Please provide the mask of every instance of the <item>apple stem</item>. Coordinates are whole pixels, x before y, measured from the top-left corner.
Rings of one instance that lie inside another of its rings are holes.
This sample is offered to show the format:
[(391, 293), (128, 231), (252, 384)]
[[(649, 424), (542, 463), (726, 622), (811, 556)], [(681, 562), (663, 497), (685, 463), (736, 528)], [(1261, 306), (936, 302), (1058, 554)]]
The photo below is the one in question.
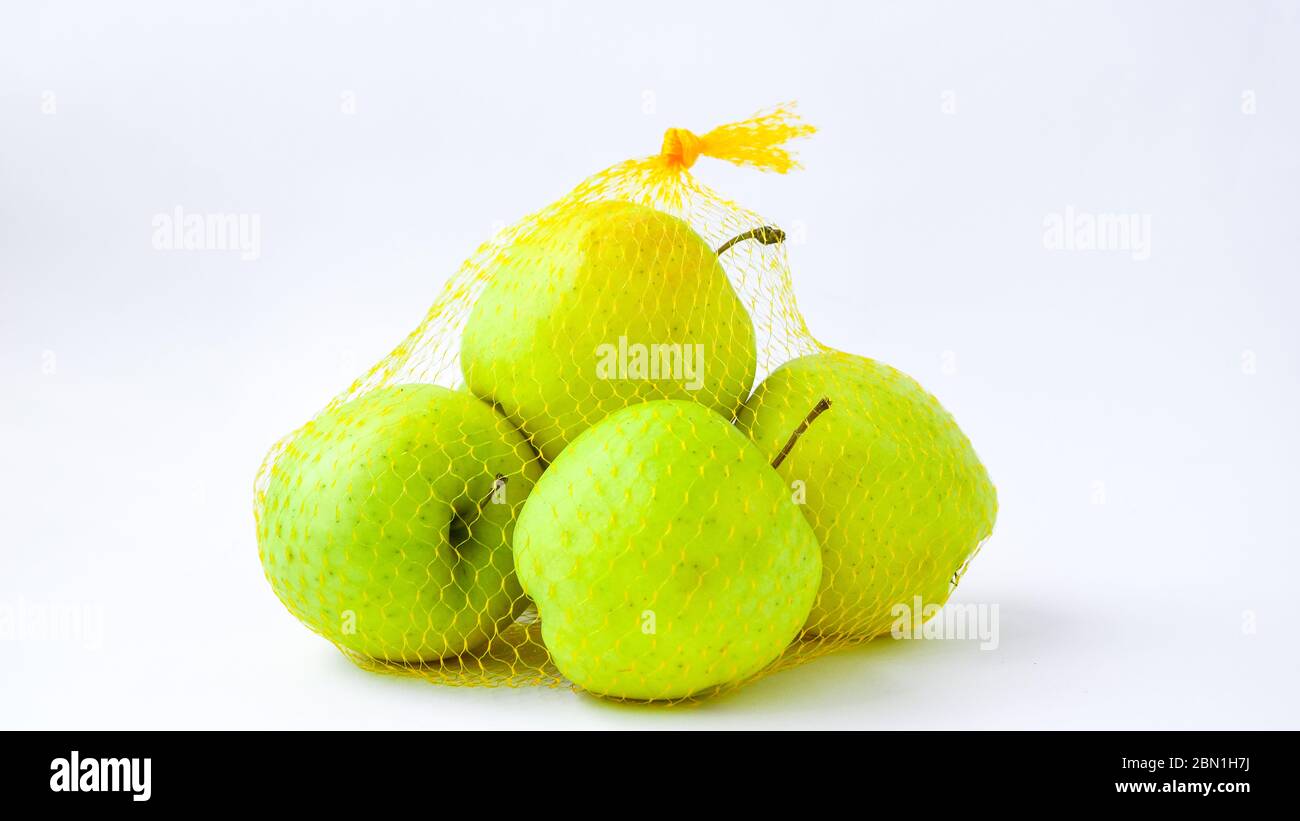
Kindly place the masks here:
[(491, 489), (487, 495), (478, 505), (472, 517), (467, 524), (472, 524), (477, 521), (492, 501), (497, 492), (507, 484), (509, 478), (498, 472), (495, 476)]
[(508, 481), (508, 477), (500, 473), (496, 473), (494, 481), (491, 490), (488, 495), (480, 505), (480, 510), (487, 505), (491, 503), (493, 498), (499, 490), (505, 487)]
[(773, 460), (771, 464), (774, 469), (779, 467), (791, 451), (798, 440), (806, 431), (813, 421), (824, 412), (830, 408), (832, 404), (830, 398), (822, 397), (792, 433), (785, 445)]
[(779, 228), (772, 226), (762, 226), (742, 233), (730, 239), (718, 248), (716, 252), (719, 256), (736, 244), (747, 240), (754, 239), (765, 245), (775, 244), (783, 242), (786, 237), (785, 232)]

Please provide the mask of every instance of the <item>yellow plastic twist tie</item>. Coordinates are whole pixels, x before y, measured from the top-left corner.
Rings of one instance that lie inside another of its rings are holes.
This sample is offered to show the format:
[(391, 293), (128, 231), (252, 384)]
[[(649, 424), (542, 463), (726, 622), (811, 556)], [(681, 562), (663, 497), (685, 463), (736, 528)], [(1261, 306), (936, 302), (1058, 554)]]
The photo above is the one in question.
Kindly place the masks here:
[(670, 169), (679, 172), (691, 168), (699, 156), (708, 156), (740, 165), (752, 166), (762, 170), (783, 173), (800, 166), (784, 145), (789, 140), (813, 134), (816, 129), (801, 119), (794, 111), (795, 104), (790, 101), (745, 120), (720, 126), (700, 136), (684, 128), (671, 128), (666, 131), (659, 159)]
[(701, 150), (701, 139), (688, 130), (679, 128), (669, 128), (665, 133), (661, 154), (671, 162), (678, 163), (685, 168), (690, 168), (698, 158)]

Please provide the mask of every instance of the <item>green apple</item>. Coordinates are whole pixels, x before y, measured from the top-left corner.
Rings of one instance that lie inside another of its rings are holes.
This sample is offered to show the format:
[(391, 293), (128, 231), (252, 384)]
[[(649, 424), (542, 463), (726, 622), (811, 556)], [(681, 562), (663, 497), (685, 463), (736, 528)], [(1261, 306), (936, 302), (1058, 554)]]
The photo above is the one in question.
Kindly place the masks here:
[(715, 252), (687, 223), (669, 214), (624, 201), (573, 205), (503, 252), (468, 318), (462, 339), (461, 368), (472, 393), (499, 407), (527, 436), (548, 463), (584, 429), (616, 410), (651, 398), (693, 400), (731, 418), (752, 387), (756, 365), (755, 331)]
[(889, 630), (900, 604), (912, 609), (918, 596), (924, 605), (943, 605), (974, 552), (992, 531), (997, 509), (996, 491), (970, 443), (946, 410), (912, 378), (881, 363), (837, 351), (796, 358), (776, 369), (759, 386), (738, 414), (737, 425), (764, 453), (775, 458), (812, 403), (827, 397), (832, 407), (798, 439), (777, 469), (803, 498), (802, 509), (813, 526), (823, 550), (824, 581), (807, 625), (810, 634), (867, 637)]
[(366, 657), (397, 662), (431, 661), (472, 651), (513, 621), (527, 605), (514, 573), (510, 545), (516, 513), (542, 471), (531, 448), (501, 415), (475, 397), (429, 384), (382, 388), (327, 411), (298, 431), (271, 467), (258, 526), (261, 562), (277, 596), (304, 624), (344, 648)]
[(647, 402), (615, 412), (579, 436), (547, 470), (525, 504), (515, 532), (515, 566), (524, 589), (538, 605), (543, 640), (559, 670), (574, 683), (597, 695), (647, 700), (681, 698), (746, 679), (777, 659), (806, 621), (821, 580), (820, 550), (811, 527), (791, 500), (784, 482), (764, 457), (728, 420), (698, 403), (678, 400)]

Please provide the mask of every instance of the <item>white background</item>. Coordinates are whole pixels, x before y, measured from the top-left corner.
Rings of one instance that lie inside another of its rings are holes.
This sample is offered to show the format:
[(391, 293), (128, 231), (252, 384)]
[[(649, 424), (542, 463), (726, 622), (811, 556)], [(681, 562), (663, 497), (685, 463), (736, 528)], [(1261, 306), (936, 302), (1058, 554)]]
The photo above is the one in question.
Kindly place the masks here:
[[(438, 4), (436, 11), (377, 3), (263, 11), (235, 3), (8, 3), (0, 14), (0, 612), (0, 727), (854, 727), (869, 728), (1300, 727), (1297, 514), (1300, 192), (1300, 10), (1295, 3), (749, 3)], [(1000, 488), (1001, 519), (955, 600), (1000, 606), (1000, 644), (880, 641), (770, 678), (700, 707), (616, 706), (566, 691), (457, 689), (365, 674), (295, 622), (274, 597), (257, 562), (250, 487), (262, 455), (414, 327), (459, 261), (495, 227), (540, 207), (606, 164), (655, 152), (668, 125), (704, 130), (790, 98), (822, 131), (798, 147), (807, 170), (783, 178), (700, 160), (697, 175), (802, 237), (790, 249), (800, 307), (823, 342), (886, 361), (914, 375), (946, 404), (969, 434)], [(261, 255), (154, 250), (152, 218), (175, 209), (261, 215)], [(1044, 220), (1071, 207), (1088, 213), (1149, 215), (1150, 259), (1125, 251), (1060, 251), (1044, 247)], [(87, 616), (82, 628), (41, 634), (24, 620), (58, 611)]]

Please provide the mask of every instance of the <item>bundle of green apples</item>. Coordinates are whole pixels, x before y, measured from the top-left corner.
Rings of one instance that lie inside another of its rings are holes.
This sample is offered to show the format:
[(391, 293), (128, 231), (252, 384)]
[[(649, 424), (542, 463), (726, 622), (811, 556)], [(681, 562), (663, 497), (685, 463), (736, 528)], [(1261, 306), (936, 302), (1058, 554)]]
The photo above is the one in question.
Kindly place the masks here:
[(783, 234), (761, 226), (714, 248), (684, 220), (645, 205), (608, 201), (572, 205), (497, 253), (459, 336), (461, 387), (413, 383), (378, 386), (329, 409), (291, 436), (273, 461), (259, 503), (260, 556), (276, 595), (307, 625), (354, 655), (394, 665), (442, 665), (487, 656), (494, 640), (535, 609), (548, 658), (569, 681), (596, 695), (653, 700), (695, 696), (748, 680), (774, 664), (793, 644), (858, 642), (889, 630), (897, 603), (942, 603), (995, 521), (996, 491), (966, 437), (936, 400), (906, 375), (875, 361), (815, 345), (777, 366), (758, 385), (755, 323), (723, 267), (731, 254), (767, 254)]

